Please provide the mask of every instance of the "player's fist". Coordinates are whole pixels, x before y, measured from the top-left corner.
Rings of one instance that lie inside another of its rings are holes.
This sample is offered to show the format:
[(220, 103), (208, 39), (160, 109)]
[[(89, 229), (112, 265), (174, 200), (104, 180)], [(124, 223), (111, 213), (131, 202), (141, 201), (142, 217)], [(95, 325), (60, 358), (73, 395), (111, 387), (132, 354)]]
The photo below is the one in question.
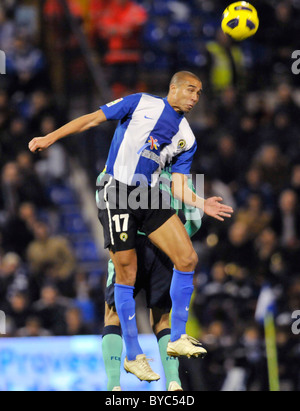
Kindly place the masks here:
[(37, 137), (31, 140), (28, 146), (30, 151), (34, 153), (35, 153), (46, 150), (52, 143), (51, 139), (47, 136), (45, 137)]
[(204, 208), (204, 212), (208, 215), (220, 221), (224, 221), (224, 218), (231, 218), (232, 215), (234, 211), (231, 207), (220, 203), (224, 200), (220, 197), (212, 197), (206, 200), (205, 199)]

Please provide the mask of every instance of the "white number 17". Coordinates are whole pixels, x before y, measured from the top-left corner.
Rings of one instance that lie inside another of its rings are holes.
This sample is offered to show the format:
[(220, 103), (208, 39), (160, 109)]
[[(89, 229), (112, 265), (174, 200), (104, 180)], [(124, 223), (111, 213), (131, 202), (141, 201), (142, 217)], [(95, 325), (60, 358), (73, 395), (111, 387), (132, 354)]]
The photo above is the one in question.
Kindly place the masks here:
[[(129, 214), (124, 214), (120, 215), (116, 215), (111, 219), (114, 221), (117, 233), (123, 232), (127, 232), (128, 230), (129, 218)], [(123, 220), (123, 228), (121, 228), (121, 220)]]

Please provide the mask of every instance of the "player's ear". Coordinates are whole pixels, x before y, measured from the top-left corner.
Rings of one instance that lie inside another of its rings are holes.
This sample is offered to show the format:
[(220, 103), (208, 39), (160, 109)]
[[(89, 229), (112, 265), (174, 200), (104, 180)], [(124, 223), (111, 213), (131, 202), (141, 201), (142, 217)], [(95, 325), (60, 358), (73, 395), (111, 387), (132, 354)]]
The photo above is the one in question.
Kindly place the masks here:
[(175, 83), (172, 83), (170, 86), (170, 92), (171, 94), (175, 94), (177, 90), (177, 87)]

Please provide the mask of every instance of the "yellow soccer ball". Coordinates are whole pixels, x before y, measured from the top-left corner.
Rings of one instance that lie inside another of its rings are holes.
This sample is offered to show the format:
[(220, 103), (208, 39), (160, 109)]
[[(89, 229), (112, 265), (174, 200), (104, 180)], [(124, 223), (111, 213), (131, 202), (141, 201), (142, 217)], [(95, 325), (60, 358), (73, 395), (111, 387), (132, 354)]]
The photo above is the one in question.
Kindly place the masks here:
[(257, 11), (251, 4), (245, 1), (239, 1), (228, 6), (223, 14), (222, 24), (222, 28), (223, 32), (227, 34), (232, 38), (237, 41), (242, 41), (254, 35), (257, 31), (259, 27), (259, 19)]

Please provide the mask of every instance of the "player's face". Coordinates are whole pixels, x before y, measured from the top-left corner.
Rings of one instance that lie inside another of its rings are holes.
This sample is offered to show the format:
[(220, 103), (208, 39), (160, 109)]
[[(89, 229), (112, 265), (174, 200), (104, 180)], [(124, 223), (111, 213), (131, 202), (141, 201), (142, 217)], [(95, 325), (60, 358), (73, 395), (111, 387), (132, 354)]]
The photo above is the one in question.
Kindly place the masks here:
[(188, 113), (194, 108), (199, 101), (200, 96), (202, 92), (202, 83), (192, 77), (187, 79), (178, 85), (174, 85), (172, 90), (173, 94), (173, 103), (172, 105), (175, 110), (179, 112)]

